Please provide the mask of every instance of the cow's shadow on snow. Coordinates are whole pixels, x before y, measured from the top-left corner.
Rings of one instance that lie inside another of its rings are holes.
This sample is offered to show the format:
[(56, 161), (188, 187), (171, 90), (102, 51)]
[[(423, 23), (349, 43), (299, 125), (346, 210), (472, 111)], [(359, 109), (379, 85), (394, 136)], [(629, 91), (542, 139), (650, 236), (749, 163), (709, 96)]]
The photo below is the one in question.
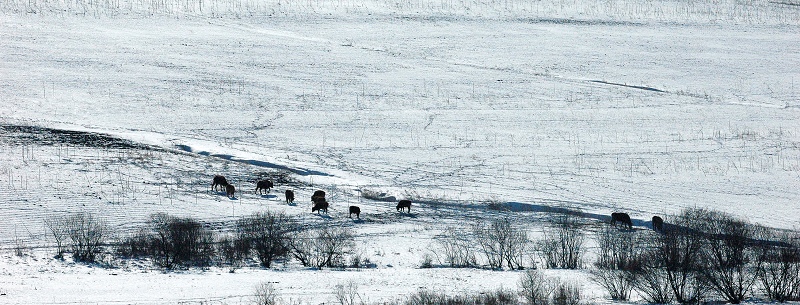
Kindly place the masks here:
[(275, 195), (270, 194), (266, 194), (264, 195), (260, 195), (260, 197), (264, 199), (268, 199), (277, 198), (277, 196)]
[(324, 213), (320, 214), (318, 214), (315, 212), (314, 211), (313, 215), (320, 218), (325, 219), (331, 219), (333, 218), (329, 215)]

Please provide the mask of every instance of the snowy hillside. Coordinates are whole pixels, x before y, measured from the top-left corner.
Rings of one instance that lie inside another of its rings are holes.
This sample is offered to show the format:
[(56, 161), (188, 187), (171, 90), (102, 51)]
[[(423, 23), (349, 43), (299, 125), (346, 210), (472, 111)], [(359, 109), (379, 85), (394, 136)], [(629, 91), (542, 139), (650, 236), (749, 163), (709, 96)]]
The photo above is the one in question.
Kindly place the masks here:
[[(628, 212), (640, 234), (650, 234), (652, 215), (673, 216), (688, 208), (709, 208), (776, 229), (797, 229), (800, 225), (800, 33), (800, 6), (792, 2), (699, 1), (693, 5), (675, 1), (491, 1), (7, 1), (0, 4), (0, 246), (0, 304), (113, 303), (162, 304), (186, 303), (247, 304), (257, 283), (272, 282), (283, 299), (312, 304), (335, 301), (332, 287), (351, 281), (359, 284), (366, 303), (395, 301), (423, 287), (468, 294), (503, 288), (516, 289), (521, 271), (493, 271), (482, 268), (419, 268), (426, 256), (437, 256), (436, 241), (451, 228), (465, 228), (483, 221), (509, 219), (534, 239), (540, 237), (558, 211), (582, 211), (587, 232), (596, 232), (612, 212)], [(54, 244), (45, 221), (82, 212), (102, 217), (114, 230), (117, 241), (137, 232), (157, 213), (196, 219), (220, 234), (233, 234), (239, 218), (265, 211), (284, 212), (306, 227), (340, 227), (352, 229), (357, 251), (376, 268), (310, 270), (291, 260), (272, 270), (250, 265), (230, 273), (223, 267), (165, 272), (144, 261), (113, 262), (109, 268), (52, 259)], [(545, 274), (579, 282), (589, 303), (613, 303), (585, 271), (547, 270)], [(224, 174), (239, 191), (234, 199), (210, 190), (213, 175)], [(310, 196), (316, 190), (325, 190), (331, 205), (328, 216), (311, 214)], [(254, 193), (256, 180), (271, 178), (277, 185), (267, 196)], [(398, 212), (394, 204), (402, 198), (414, 201), (411, 213)], [(283, 191), (295, 189), (298, 204), (286, 205)], [(347, 206), (361, 206), (361, 220), (349, 218)], [(395, 200), (376, 200), (380, 193)]]

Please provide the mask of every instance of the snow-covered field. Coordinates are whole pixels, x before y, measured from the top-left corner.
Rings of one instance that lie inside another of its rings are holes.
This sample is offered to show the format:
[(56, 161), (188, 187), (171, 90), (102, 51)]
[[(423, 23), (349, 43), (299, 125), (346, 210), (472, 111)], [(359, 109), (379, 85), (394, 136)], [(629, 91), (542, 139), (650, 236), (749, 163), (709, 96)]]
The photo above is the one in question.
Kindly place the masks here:
[[(370, 302), (395, 300), (424, 287), (454, 292), (515, 288), (519, 272), (419, 267), (434, 237), (446, 227), (506, 216), (535, 235), (543, 229), (547, 207), (577, 208), (595, 216), (627, 211), (640, 229), (647, 229), (651, 215), (672, 215), (689, 206), (721, 210), (767, 226), (784, 229), (800, 228), (800, 6), (794, 2), (701, 1), (691, 5), (679, 2), (593, 1), (342, 1), (207, 1), (203, 9), (190, 5), (193, 1), (7, 1), (0, 5), (0, 218), (0, 303), (19, 304), (127, 303), (148, 304), (200, 303), (245, 304), (257, 283), (273, 281), (282, 297), (314, 304), (332, 301), (332, 287), (353, 279)], [(196, 218), (227, 231), (238, 217), (265, 210), (283, 211), (307, 223), (348, 226), (357, 232), (358, 249), (378, 266), (373, 269), (312, 271), (290, 263), (273, 270), (246, 267), (230, 274), (225, 268), (164, 273), (146, 264), (127, 263), (108, 269), (53, 260), (43, 220), (55, 215), (90, 212), (103, 217), (120, 232), (133, 232), (157, 212)], [(42, 131), (13, 128), (29, 126), (105, 134), (137, 144), (115, 148), (48, 142)], [(579, 280), (592, 303), (611, 302), (581, 271), (544, 271), (548, 274)], [(417, 200), (410, 216), (397, 213), (393, 203), (367, 200), (359, 195), (368, 191)], [(315, 189), (326, 190), (332, 203), (330, 218), (310, 214), (308, 199)], [(209, 191), (212, 175), (225, 174), (241, 192), (234, 201)], [(269, 196), (254, 195), (255, 180), (279, 172), (290, 174)], [(282, 191), (295, 188), (300, 205), (285, 205)], [(363, 222), (348, 219), (347, 205), (361, 205)], [(485, 207), (498, 203), (520, 208), (502, 213)], [(21, 242), (29, 250), (21, 258), (13, 253)]]

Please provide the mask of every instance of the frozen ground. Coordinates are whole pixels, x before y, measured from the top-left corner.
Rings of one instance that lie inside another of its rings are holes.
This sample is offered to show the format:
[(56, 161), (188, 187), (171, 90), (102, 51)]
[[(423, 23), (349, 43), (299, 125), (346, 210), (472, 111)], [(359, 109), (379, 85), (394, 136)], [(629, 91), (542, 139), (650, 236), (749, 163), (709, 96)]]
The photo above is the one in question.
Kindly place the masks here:
[[(23, 2), (5, 1), (0, 11), (0, 122), (6, 126), (28, 125), (103, 133), (152, 147), (111, 148), (41, 143), (4, 128), (0, 150), (0, 238), (4, 252), (0, 264), (0, 303), (144, 303), (209, 302), (239, 304), (258, 282), (275, 278), (281, 293), (313, 303), (330, 301), (330, 285), (312, 285), (357, 279), (372, 302), (413, 293), (418, 286), (477, 290), (516, 286), (516, 273), (472, 270), (417, 269), (430, 240), (446, 225), (498, 215), (483, 204), (501, 202), (537, 211), (553, 206), (576, 208), (598, 215), (627, 210), (641, 227), (653, 214), (668, 215), (687, 207), (706, 207), (729, 212), (765, 225), (786, 229), (800, 227), (798, 192), (800, 180), (800, 31), (797, 5), (754, 2), (752, 11), (721, 5), (715, 19), (702, 1), (691, 12), (665, 0), (660, 15), (635, 3), (591, 9), (589, 4), (518, 6), (504, 9), (486, 5), (486, 16), (461, 7), (421, 8), (400, 1), (394, 12), (380, 1), (342, 2), (309, 1), (307, 6), (285, 6), (272, 15), (231, 16), (244, 1), (215, 2), (202, 13), (167, 0), (170, 8), (151, 8), (156, 14), (125, 14), (103, 7), (75, 17), (73, 6), (62, 13), (39, 9), (36, 13), (20, 13)], [(48, 258), (43, 218), (86, 210), (103, 216), (123, 231), (134, 229), (155, 212), (195, 217), (226, 230), (235, 218), (265, 209), (285, 211), (310, 223), (327, 222), (355, 227), (362, 251), (379, 265), (375, 270), (310, 272), (290, 265), (279, 271), (245, 269), (229, 275), (226, 270), (164, 274), (136, 266), (110, 270), (58, 263)], [(283, 188), (298, 188), (303, 203), (314, 189), (328, 190), (334, 203), (330, 219), (312, 216), (304, 203), (294, 207), (281, 204)], [(359, 191), (385, 192), (392, 196), (456, 204), (415, 206), (414, 217), (399, 217), (392, 204), (361, 199)], [(276, 171), (288, 172), (291, 178), (266, 197), (252, 194), (255, 179)], [(225, 174), (244, 192), (235, 201), (207, 191), (213, 174)], [(546, 212), (514, 212), (513, 218), (537, 231)], [(360, 204), (366, 216), (364, 222), (350, 222), (343, 207)], [(33, 249), (27, 257), (12, 256), (13, 243), (23, 241)], [(263, 12), (269, 8), (243, 5), (237, 10)], [(604, 297), (583, 280), (599, 303)], [(76, 3), (52, 1), (39, 6)], [(96, 283), (112, 283), (106, 290)]]

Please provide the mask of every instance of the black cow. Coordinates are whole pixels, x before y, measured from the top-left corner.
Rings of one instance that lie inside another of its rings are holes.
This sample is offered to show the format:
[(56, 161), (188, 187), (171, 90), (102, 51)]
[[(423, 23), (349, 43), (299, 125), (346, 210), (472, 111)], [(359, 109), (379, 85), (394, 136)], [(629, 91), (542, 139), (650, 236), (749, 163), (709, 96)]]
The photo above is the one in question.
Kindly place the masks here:
[(215, 176), (214, 176), (212, 184), (212, 191), (216, 191), (216, 187), (219, 186), (223, 188), (224, 190), (228, 183), (225, 177), (221, 175), (217, 175)]
[(226, 193), (229, 198), (235, 198), (235, 187), (232, 185), (228, 184), (226, 187)]
[(291, 190), (286, 190), (285, 192), (285, 196), (287, 204), (293, 204), (294, 198), (294, 192)]
[(408, 213), (410, 213), (411, 203), (411, 201), (409, 200), (400, 200), (397, 205), (397, 207), (396, 205), (397, 211), (402, 211), (403, 209), (407, 209)]
[(357, 218), (360, 219), (360, 208), (357, 206), (349, 206), (349, 217), (352, 218), (352, 214), (356, 214)]
[(256, 192), (259, 192), (259, 194), (262, 194), (261, 191), (266, 190), (268, 194), (269, 193), (271, 188), (274, 186), (272, 181), (270, 180), (262, 180), (257, 182)]
[(324, 211), (325, 214), (329, 214), (327, 210), (329, 205), (328, 202), (323, 199), (322, 200), (318, 200), (314, 202), (314, 206), (312, 208), (312, 213), (316, 211), (319, 214), (320, 211)]
[(316, 203), (319, 199), (325, 200), (325, 196), (326, 196), (325, 192), (321, 190), (318, 190), (314, 192), (311, 198), (311, 201)]
[(652, 218), (652, 222), (653, 230), (657, 232), (663, 232), (663, 226), (664, 222), (662, 218), (658, 216), (653, 216)]
[(632, 222), (630, 216), (626, 213), (612, 213), (611, 216), (611, 224), (614, 225), (618, 222), (620, 222), (624, 225), (627, 225), (628, 229), (632, 229)]

